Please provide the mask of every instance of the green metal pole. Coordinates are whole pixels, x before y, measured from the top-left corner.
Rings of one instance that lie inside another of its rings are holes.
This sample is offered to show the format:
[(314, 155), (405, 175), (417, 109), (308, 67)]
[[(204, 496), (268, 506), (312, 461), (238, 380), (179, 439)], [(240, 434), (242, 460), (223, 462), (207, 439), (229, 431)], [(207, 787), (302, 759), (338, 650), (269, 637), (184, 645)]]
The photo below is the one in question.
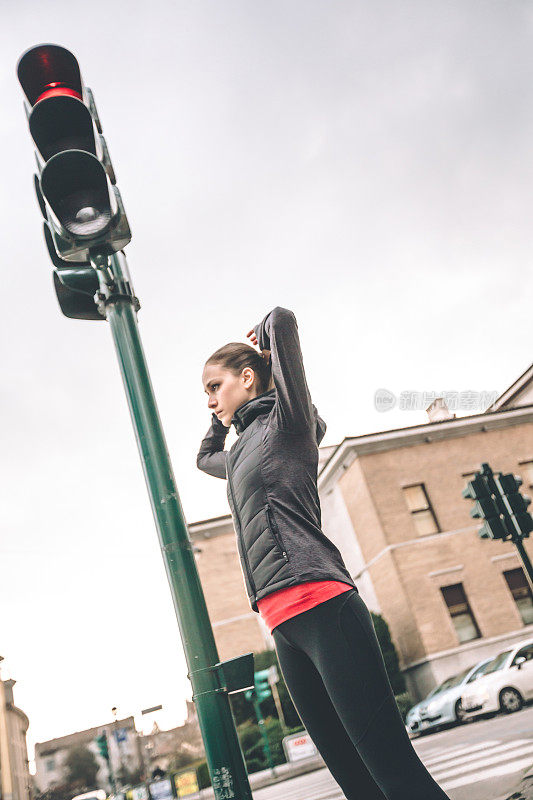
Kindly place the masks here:
[(522, 561), (526, 578), (531, 592), (533, 593), (533, 570), (531, 562), (523, 543), (523, 533), (514, 514), (508, 499), (498, 477), (493, 475), (493, 479), (497, 490), (505, 506), (509, 520), (512, 523), (514, 530), (510, 530), (511, 535), (511, 539), (517, 548), (519, 557)]
[(521, 536), (513, 539), (514, 543), (518, 549), (519, 555), (522, 561), (527, 580), (529, 584), (530, 590), (533, 595), (533, 568), (531, 562), (523, 543)]
[(266, 759), (270, 769), (274, 773), (274, 767), (271, 754), (268, 737), (265, 727), (265, 723), (260, 706), (259, 702), (254, 692), (253, 703), (255, 712), (259, 728), (263, 741), (263, 748)]
[(125, 258), (121, 252), (110, 256), (94, 256), (92, 262), (98, 273), (101, 292), (98, 299), (105, 304), (106, 316), (111, 328), (156, 525), (161, 549), (183, 644), (214, 792), (216, 800), (253, 800), (245, 765), (230, 706), (227, 688), (222, 685), (220, 670), (216, 668), (219, 658), (184, 516), (179, 497), (141, 342)]

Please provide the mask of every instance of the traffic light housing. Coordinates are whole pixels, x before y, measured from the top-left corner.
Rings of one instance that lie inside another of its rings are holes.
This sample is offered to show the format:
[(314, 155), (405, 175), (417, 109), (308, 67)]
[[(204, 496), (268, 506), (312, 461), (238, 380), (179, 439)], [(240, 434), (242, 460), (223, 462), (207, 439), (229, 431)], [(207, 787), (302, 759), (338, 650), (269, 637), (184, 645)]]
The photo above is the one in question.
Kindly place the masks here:
[(269, 681), (269, 669), (254, 672), (254, 689), (246, 690), (245, 695), (246, 699), (250, 701), (256, 698), (259, 703), (271, 696), (272, 694)]
[(107, 736), (105, 732), (96, 737), (95, 739), (100, 755), (107, 761), (109, 761), (109, 752), (108, 745)]
[(269, 682), (269, 669), (254, 672), (255, 689), (258, 701), (260, 702), (268, 698), (272, 694)]
[(531, 502), (531, 498), (521, 494), (520, 487), (523, 482), (520, 476), (511, 474), (504, 474), (500, 473), (497, 477), (498, 482), (511, 510), (512, 515), (516, 521), (520, 529), (521, 534), (525, 537), (529, 537), (530, 532), (533, 531), (533, 519), (531, 515), (527, 510)]
[(503, 519), (496, 499), (490, 488), (487, 475), (478, 472), (462, 491), (463, 498), (474, 500), (474, 506), (469, 513), (473, 518), (485, 520), (483, 526), (477, 531), (480, 538), (505, 540), (511, 536)]
[[(84, 319), (104, 319), (92, 298), (98, 289), (96, 274), (91, 279), (88, 270), (93, 269), (91, 259), (95, 256), (110, 255), (123, 249), (131, 240), (131, 233), (109, 155), (91, 90), (84, 85), (77, 60), (69, 50), (55, 44), (44, 44), (28, 49), (19, 60), (17, 74), (25, 96), (25, 107), (31, 134), (34, 141), (38, 173), (34, 177), (36, 195), (45, 223), (46, 244), (55, 267), (54, 284), (61, 309), (67, 316)], [(83, 278), (74, 280), (72, 270), (84, 272)]]

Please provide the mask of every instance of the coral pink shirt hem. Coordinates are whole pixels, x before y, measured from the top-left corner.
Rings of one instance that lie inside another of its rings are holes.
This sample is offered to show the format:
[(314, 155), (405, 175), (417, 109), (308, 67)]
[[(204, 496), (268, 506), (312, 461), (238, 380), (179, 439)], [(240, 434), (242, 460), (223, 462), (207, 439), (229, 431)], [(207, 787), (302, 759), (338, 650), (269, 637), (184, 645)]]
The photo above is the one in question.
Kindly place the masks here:
[(353, 589), (354, 587), (344, 582), (327, 580), (328, 581), (315, 581), (303, 583), (276, 591), (257, 601), (257, 606), (262, 618), (270, 631), (283, 622), (316, 606), (336, 596)]

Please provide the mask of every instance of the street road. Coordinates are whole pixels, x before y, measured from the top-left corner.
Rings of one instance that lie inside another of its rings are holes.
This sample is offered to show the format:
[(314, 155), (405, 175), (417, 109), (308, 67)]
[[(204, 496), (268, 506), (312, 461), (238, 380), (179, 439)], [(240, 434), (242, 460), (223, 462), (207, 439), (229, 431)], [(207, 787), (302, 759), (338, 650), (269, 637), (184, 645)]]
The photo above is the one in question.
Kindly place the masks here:
[[(413, 745), (426, 767), (452, 800), (495, 800), (510, 793), (519, 780), (521, 775), (533, 762), (533, 706), (529, 705), (517, 713), (506, 716), (499, 715), (492, 719), (478, 721), (444, 731), (413, 739)], [(254, 800), (341, 800), (345, 797), (327, 769), (322, 769), (253, 792)]]

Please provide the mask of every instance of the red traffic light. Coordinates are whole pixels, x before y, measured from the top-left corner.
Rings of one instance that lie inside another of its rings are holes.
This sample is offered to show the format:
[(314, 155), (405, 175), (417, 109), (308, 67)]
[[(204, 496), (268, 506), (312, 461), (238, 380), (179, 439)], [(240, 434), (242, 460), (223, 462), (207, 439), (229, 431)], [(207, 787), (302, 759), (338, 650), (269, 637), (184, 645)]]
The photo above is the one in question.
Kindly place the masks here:
[(79, 66), (77, 60), (70, 51), (57, 45), (49, 44), (43, 44), (31, 48), (23, 54), (18, 63), (17, 74), (24, 92), (30, 105), (35, 106), (39, 101), (53, 96), (64, 95), (82, 99), (82, 84)]

